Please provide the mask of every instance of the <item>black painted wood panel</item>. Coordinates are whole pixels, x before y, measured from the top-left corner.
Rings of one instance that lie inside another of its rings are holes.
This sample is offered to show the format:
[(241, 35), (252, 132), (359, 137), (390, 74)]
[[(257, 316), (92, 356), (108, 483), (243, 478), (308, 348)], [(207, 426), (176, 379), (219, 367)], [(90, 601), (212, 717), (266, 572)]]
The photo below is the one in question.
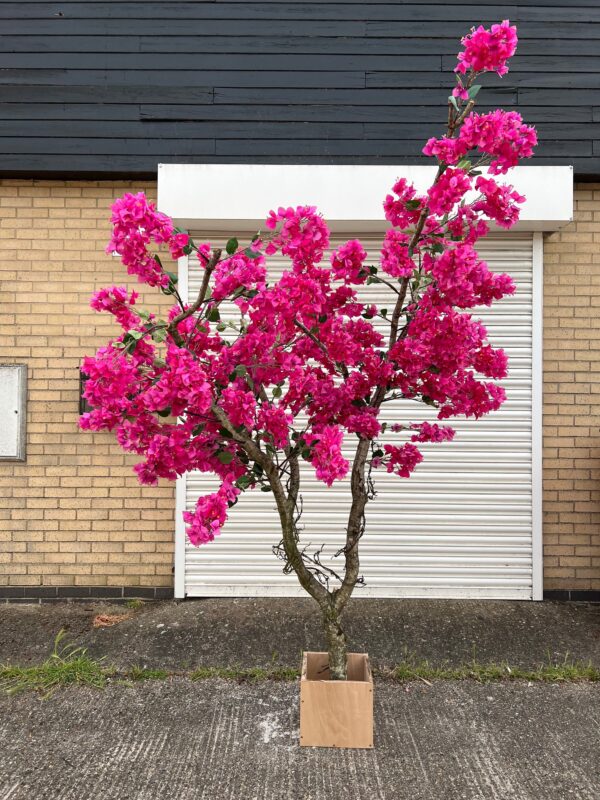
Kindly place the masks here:
[(473, 25), (509, 18), (519, 26), (520, 47), (507, 77), (487, 76), (484, 109), (501, 106), (518, 110), (538, 128), (541, 143), (534, 163), (574, 164), (578, 178), (600, 178), (600, 1), (581, 0), (569, 6), (562, 0), (527, 0), (517, 3), (465, 0), (458, 3), (345, 0), (299, 2), (295, 0), (218, 0), (175, 2), (124, 0), (42, 2), (0, 2), (0, 174), (36, 176), (154, 176), (158, 162), (427, 163), (420, 151), (426, 138), (443, 131), (446, 97), (454, 82), (452, 71), (461, 36)]

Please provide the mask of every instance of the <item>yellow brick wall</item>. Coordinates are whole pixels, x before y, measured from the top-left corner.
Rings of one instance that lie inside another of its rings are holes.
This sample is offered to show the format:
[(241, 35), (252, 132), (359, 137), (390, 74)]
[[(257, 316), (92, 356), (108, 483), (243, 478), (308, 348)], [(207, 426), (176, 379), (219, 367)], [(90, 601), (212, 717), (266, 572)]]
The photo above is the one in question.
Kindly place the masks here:
[[(125, 273), (120, 261), (103, 254), (109, 235), (109, 208), (113, 199), (128, 190), (156, 193), (155, 183), (2, 180), (0, 186), (0, 362), (28, 364), (28, 435), (26, 464), (0, 462), (0, 585), (169, 586), (172, 582), (174, 486), (166, 481), (157, 487), (140, 487), (130, 467), (136, 460), (123, 454), (111, 434), (92, 434), (78, 430), (79, 365), (84, 354), (90, 354), (116, 331), (110, 315), (94, 313), (89, 307), (89, 295), (101, 286), (125, 283)], [(152, 302), (162, 297), (154, 290)]]
[(546, 589), (600, 590), (600, 183), (576, 185), (574, 222), (557, 233), (547, 236), (544, 245), (544, 564)]
[[(93, 313), (89, 307), (89, 294), (100, 286), (126, 282), (120, 262), (103, 254), (109, 233), (108, 210), (113, 198), (127, 191), (143, 190), (154, 197), (156, 183), (0, 180), (0, 362), (27, 363), (29, 372), (27, 463), (0, 463), (0, 585), (171, 586), (172, 578), (174, 487), (165, 481), (158, 487), (140, 487), (130, 469), (135, 459), (123, 454), (110, 435), (78, 431), (78, 367), (84, 354), (91, 353), (115, 331), (110, 317)], [(577, 186), (575, 223), (545, 239), (544, 384), (544, 548), (546, 589), (600, 590), (600, 183)], [(149, 291), (148, 302), (156, 302), (160, 295)]]

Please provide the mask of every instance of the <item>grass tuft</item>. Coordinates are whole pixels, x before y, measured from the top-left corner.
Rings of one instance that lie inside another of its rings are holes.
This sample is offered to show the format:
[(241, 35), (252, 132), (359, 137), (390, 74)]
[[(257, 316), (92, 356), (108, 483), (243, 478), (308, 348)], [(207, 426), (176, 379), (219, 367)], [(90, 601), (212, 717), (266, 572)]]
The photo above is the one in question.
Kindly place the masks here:
[(61, 630), (56, 636), (52, 653), (47, 660), (38, 666), (23, 667), (7, 665), (0, 666), (0, 689), (11, 695), (26, 691), (39, 691), (47, 698), (60, 687), (77, 684), (103, 688), (114, 670), (102, 666), (101, 661), (95, 661), (88, 656), (86, 649), (64, 641), (66, 636), (66, 630)]
[(127, 678), (135, 682), (150, 680), (165, 680), (172, 674), (168, 671), (163, 669), (157, 669), (145, 668), (137, 666), (133, 666), (127, 673)]
[(589, 662), (571, 661), (567, 653), (562, 662), (542, 664), (532, 669), (511, 666), (506, 662), (495, 664), (482, 664), (475, 661), (465, 665), (456, 666), (444, 665), (434, 666), (427, 661), (415, 662), (411, 660), (403, 662), (391, 670), (382, 672), (381, 676), (404, 682), (416, 680), (432, 681), (439, 680), (475, 680), (482, 683), (517, 680), (523, 681), (556, 683), (565, 682), (600, 682), (600, 669)]
[(143, 600), (139, 598), (133, 598), (125, 601), (125, 606), (132, 610), (139, 610), (144, 607), (145, 604)]
[[(46, 698), (59, 688), (65, 686), (80, 685), (104, 688), (109, 680), (118, 681), (127, 685), (147, 681), (163, 681), (175, 676), (196, 681), (216, 678), (243, 683), (274, 681), (291, 682), (297, 680), (300, 674), (299, 669), (276, 664), (277, 654), (273, 655), (272, 663), (268, 667), (212, 666), (200, 667), (191, 672), (187, 670), (170, 670), (132, 666), (129, 670), (120, 671), (88, 656), (86, 648), (65, 642), (66, 631), (61, 630), (56, 637), (50, 657), (40, 665), (24, 667), (8, 665), (0, 666), (0, 690), (11, 695), (26, 691), (40, 692)], [(377, 680), (406, 682), (419, 680), (429, 685), (434, 681), (454, 681), (473, 680), (483, 683), (507, 681), (521, 681), (555, 683), (600, 682), (600, 668), (589, 662), (573, 661), (567, 653), (562, 661), (553, 662), (549, 655), (548, 662), (529, 669), (510, 666), (507, 662), (486, 664), (480, 663), (474, 658), (470, 663), (456, 666), (448, 664), (434, 665), (425, 660), (419, 661), (411, 654), (405, 653), (404, 660), (395, 667), (375, 670)]]

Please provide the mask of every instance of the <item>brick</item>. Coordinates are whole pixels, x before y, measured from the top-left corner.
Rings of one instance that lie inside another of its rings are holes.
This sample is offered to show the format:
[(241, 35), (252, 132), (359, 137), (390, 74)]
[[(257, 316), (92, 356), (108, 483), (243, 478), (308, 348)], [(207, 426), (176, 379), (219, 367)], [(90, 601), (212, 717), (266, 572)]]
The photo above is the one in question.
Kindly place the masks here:
[[(131, 468), (137, 459), (124, 455), (108, 434), (87, 434), (78, 430), (78, 366), (84, 354), (104, 343), (114, 330), (111, 321), (94, 314), (89, 308), (89, 294), (101, 287), (126, 280), (120, 262), (103, 254), (109, 232), (108, 209), (111, 200), (127, 189), (135, 192), (148, 188), (153, 197), (157, 191), (153, 182), (125, 182), (1, 180), (0, 185), (0, 285), (8, 289), (1, 294), (2, 306), (10, 310), (0, 324), (0, 361), (25, 361), (30, 365), (28, 401), (29, 423), (28, 462), (24, 464), (0, 463), (0, 494), (7, 489), (0, 507), (1, 554), (11, 557), (10, 572), (4, 572), (0, 582), (15, 586), (44, 584), (44, 588), (66, 586), (105, 586), (112, 577), (121, 585), (138, 585), (141, 577), (152, 582), (154, 567), (141, 564), (146, 553), (162, 558), (165, 569), (172, 564), (173, 493), (159, 489), (159, 496), (168, 503), (157, 507), (156, 490), (141, 490)], [(109, 555), (123, 555), (124, 543), (144, 546), (127, 554), (129, 567), (141, 566), (141, 574), (123, 581), (122, 565), (106, 564)], [(141, 511), (151, 509), (157, 517), (150, 522), (142, 519)], [(122, 509), (124, 499), (134, 501), (126, 510)], [(16, 564), (13, 555), (25, 560)], [(106, 566), (106, 575), (96, 571)], [(151, 292), (153, 305), (158, 296)], [(143, 538), (148, 530), (153, 538)]]

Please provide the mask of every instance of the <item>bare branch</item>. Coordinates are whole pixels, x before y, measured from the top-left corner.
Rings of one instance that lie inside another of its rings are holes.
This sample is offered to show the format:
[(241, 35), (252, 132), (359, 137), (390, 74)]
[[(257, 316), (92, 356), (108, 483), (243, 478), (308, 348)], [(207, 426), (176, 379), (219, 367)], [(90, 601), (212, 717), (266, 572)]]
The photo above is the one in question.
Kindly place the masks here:
[(179, 347), (183, 346), (184, 341), (177, 329), (178, 325), (183, 321), (193, 315), (199, 308), (202, 303), (205, 299), (207, 294), (210, 278), (213, 271), (220, 259), (222, 251), (217, 248), (213, 252), (205, 268), (205, 272), (198, 296), (195, 302), (187, 309), (183, 311), (174, 318), (169, 325), (167, 330), (175, 342)]

